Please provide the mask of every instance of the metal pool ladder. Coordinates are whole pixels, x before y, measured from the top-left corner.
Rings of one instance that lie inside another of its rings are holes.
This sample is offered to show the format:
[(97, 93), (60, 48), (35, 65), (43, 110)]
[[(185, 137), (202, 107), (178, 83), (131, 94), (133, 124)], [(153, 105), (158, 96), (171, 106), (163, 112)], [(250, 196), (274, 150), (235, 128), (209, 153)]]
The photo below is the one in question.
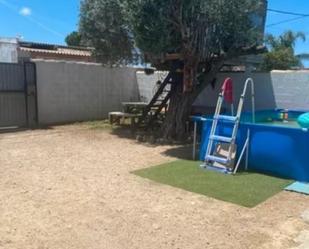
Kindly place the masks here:
[[(252, 110), (252, 122), (255, 123), (255, 103), (254, 82), (252, 78), (248, 78), (245, 83), (243, 91), (240, 98), (237, 111), (236, 116), (230, 115), (220, 115), (224, 99), (225, 89), (223, 88), (220, 93), (218, 99), (211, 129), (209, 137), (208, 144), (206, 152), (204, 164), (201, 165), (201, 167), (220, 172), (229, 174), (236, 173), (244, 153), (247, 149), (247, 157), (246, 166), (247, 168), (248, 156), (248, 151), (249, 143), (250, 131), (248, 130), (247, 138), (237, 163), (235, 167), (236, 147), (236, 139), (238, 131), (240, 120), (241, 114), (243, 109), (244, 101), (247, 90), (249, 83), (251, 86)], [(227, 137), (216, 134), (218, 122), (220, 120), (228, 122), (234, 123), (231, 137)]]

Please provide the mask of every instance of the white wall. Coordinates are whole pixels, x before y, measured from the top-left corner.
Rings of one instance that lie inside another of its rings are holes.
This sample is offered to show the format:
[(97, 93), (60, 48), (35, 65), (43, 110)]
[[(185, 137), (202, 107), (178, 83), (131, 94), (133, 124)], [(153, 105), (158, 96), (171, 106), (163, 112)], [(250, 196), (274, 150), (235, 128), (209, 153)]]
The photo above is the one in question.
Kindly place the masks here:
[(309, 110), (309, 71), (298, 71), (282, 72), (276, 71), (278, 72), (272, 72), (271, 76), (272, 82), (275, 98), (275, 100), (277, 107), (281, 108), (296, 109)]
[(153, 74), (147, 75), (143, 71), (139, 71), (136, 73), (138, 85), (141, 101), (147, 102), (147, 103), (151, 101), (152, 98), (156, 92), (157, 88), (155, 83), (159, 81), (163, 82), (165, 78), (168, 74), (168, 72), (164, 71), (158, 71)]
[[(235, 104), (238, 104), (239, 97), (243, 89), (244, 83), (248, 76), (253, 78), (255, 83), (255, 89), (256, 97), (255, 95), (257, 109), (272, 109), (279, 108), (299, 110), (309, 110), (309, 72), (305, 71), (274, 71), (270, 73), (252, 73), (250, 76), (243, 73), (222, 73), (218, 75), (215, 89), (212, 89), (209, 85), (198, 98), (194, 105), (215, 106), (219, 91), (225, 78), (230, 77), (233, 79), (234, 85)], [(251, 98), (247, 97), (245, 104), (245, 109), (251, 109), (250, 99)], [(248, 96), (250, 95), (250, 88), (248, 88)]]
[[(106, 118), (109, 111), (121, 111), (122, 107), (121, 102), (132, 101), (140, 101), (149, 102), (155, 92), (155, 83), (159, 80), (163, 81), (168, 72), (157, 72), (152, 75), (145, 75), (145, 73), (140, 71), (136, 73), (136, 69), (130, 68), (104, 68), (98, 64), (49, 61), (36, 61), (37, 69), (38, 105), (39, 122), (42, 124), (50, 124), (71, 122)], [(270, 73), (254, 73), (250, 76), (255, 80), (256, 104), (257, 109), (268, 109), (281, 108), (309, 110), (309, 72), (305, 71), (274, 71)], [(243, 73), (222, 73), (218, 75), (215, 90), (209, 85), (196, 100), (194, 106), (215, 107), (220, 89), (223, 81), (226, 77), (231, 77), (234, 82), (235, 105), (237, 105), (245, 80), (249, 76)], [(250, 110), (251, 106), (248, 96), (243, 109)], [(204, 108), (210, 110), (213, 108)]]
[(51, 124), (72, 122), (107, 118), (109, 111), (122, 111), (122, 106), (121, 102), (132, 101), (139, 101), (139, 94), (136, 77), (136, 70), (132, 68), (105, 68), (98, 64), (50, 61), (36, 61), (37, 71), (38, 116), (40, 124)]
[(18, 56), (17, 52), (18, 42), (16, 38), (0, 38), (0, 62), (9, 63), (17, 63), (18, 61)]
[[(221, 73), (217, 76), (217, 80), (214, 90), (210, 85), (203, 91), (194, 104), (196, 106), (215, 107), (220, 89), (225, 78), (230, 76), (233, 80), (235, 105), (238, 105), (239, 97), (243, 89), (244, 83), (247, 77), (252, 77), (255, 83), (256, 105), (257, 109), (274, 109), (276, 108), (309, 110), (309, 71), (274, 71), (270, 73), (253, 73), (249, 75), (245, 73), (235, 73), (231, 72), (227, 73)], [(142, 96), (147, 96), (148, 102), (152, 95), (153, 95), (152, 90), (156, 81), (167, 73), (161, 72), (157, 72), (152, 75), (146, 75), (142, 72), (139, 72), (137, 76), (139, 88)], [(244, 109), (249, 111), (251, 108), (250, 98), (246, 97)], [(248, 97), (250, 93), (250, 88), (248, 88)]]

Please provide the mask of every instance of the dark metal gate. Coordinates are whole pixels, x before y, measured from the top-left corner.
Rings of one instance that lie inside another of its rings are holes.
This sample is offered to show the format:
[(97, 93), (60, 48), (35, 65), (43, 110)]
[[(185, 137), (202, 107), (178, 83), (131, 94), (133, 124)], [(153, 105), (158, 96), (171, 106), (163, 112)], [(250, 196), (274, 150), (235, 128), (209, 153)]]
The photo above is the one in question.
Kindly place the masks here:
[(37, 112), (36, 89), (36, 68), (34, 63), (30, 62), (25, 62), (17, 64), (7, 63), (0, 63), (0, 128), (11, 128), (32, 127), (37, 124)]

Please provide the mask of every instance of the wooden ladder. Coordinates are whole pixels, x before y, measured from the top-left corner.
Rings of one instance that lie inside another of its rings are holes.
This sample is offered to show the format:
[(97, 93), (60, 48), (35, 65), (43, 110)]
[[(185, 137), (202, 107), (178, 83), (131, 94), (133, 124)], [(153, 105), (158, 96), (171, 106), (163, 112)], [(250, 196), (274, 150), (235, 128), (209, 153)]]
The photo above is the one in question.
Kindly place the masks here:
[(149, 103), (144, 110), (140, 119), (139, 124), (144, 126), (147, 128), (156, 120), (157, 120), (159, 115), (165, 107), (165, 111), (168, 107), (168, 103), (170, 99), (171, 95), (171, 84), (173, 83), (172, 78), (172, 73), (170, 72), (166, 77), (159, 87), (152, 99)]

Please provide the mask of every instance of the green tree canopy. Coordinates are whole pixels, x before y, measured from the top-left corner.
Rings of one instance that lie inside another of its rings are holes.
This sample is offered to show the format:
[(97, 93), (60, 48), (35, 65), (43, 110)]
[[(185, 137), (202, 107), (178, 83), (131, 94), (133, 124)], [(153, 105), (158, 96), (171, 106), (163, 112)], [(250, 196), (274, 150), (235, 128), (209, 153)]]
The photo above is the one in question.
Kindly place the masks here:
[(132, 34), (127, 21), (127, 13), (122, 0), (83, 0), (81, 3), (81, 7), (79, 29), (83, 42), (84, 43), (95, 48), (94, 55), (98, 58), (96, 59), (104, 64), (126, 64), (131, 62), (134, 57), (134, 43), (132, 38)]
[(270, 51), (264, 55), (264, 61), (261, 69), (269, 71), (275, 69), (282, 70), (287, 70), (296, 67), (302, 66), (301, 57), (295, 55), (295, 44), (298, 39), (305, 41), (306, 38), (304, 33), (300, 32), (287, 31), (278, 37), (271, 35), (266, 35), (265, 42), (268, 47)]
[(261, 32), (256, 31), (264, 24), (255, 25), (252, 17), (265, 9), (265, 1), (261, 0), (197, 0), (193, 1), (181, 0), (83, 0), (81, 5), (80, 26), (80, 32), (84, 41), (96, 48), (96, 54), (103, 63), (109, 64), (126, 63), (134, 58), (135, 47), (150, 58), (157, 58), (168, 52), (177, 52), (188, 58), (194, 57), (196, 61), (209, 61), (215, 56), (231, 52), (243, 47), (252, 46), (261, 40)]
[(81, 43), (81, 36), (79, 32), (75, 31), (71, 33), (65, 38), (66, 45), (67, 44), (69, 46), (79, 46), (83, 45)]

